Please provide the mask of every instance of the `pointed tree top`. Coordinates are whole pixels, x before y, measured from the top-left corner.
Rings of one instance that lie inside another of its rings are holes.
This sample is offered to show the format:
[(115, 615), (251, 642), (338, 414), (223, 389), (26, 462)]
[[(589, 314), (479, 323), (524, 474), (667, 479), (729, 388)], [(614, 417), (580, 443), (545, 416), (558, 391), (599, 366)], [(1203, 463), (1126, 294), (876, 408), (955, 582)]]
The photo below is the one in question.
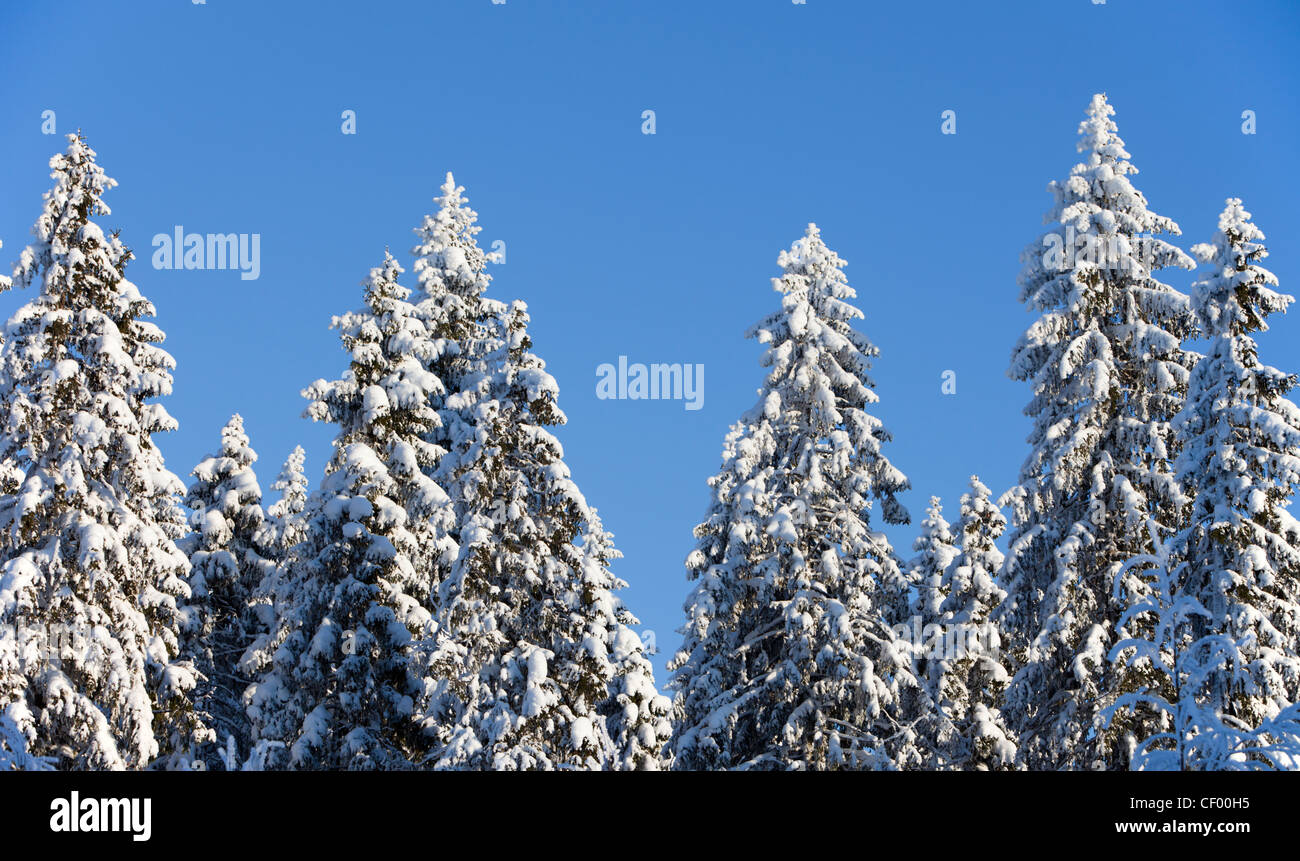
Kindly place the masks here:
[[(987, 546), (983, 549), (996, 550), (992, 546), (992, 540), (1002, 533), (1006, 525), (1006, 519), (999, 507), (992, 499), (990, 489), (980, 481), (978, 476), (972, 475), (970, 479), (970, 490), (961, 496), (960, 505), (962, 528), (968, 533), (972, 530), (991, 529), (994, 534), (986, 538)], [(971, 536), (967, 534), (963, 536), (964, 541), (971, 541)]]
[(128, 253), (115, 236), (107, 236), (89, 220), (95, 216), (112, 214), (102, 200), (103, 193), (117, 185), (94, 161), (96, 154), (85, 142), (79, 133), (66, 135), (69, 143), (66, 150), (53, 156), (49, 162), (55, 186), (43, 195), (44, 207), (31, 231), (36, 240), (23, 250), (13, 272), (13, 280), (23, 287), (30, 287), (38, 270), (45, 269), (45, 288), (60, 284), (65, 273), (78, 270), (113, 270), (127, 258)]
[(926, 511), (927, 515), (922, 524), (925, 533), (946, 537), (950, 525), (943, 516), (941, 497), (934, 495), (930, 497)]
[[(304, 474), (305, 452), (301, 445), (296, 445), (286, 459), (278, 476), (272, 484), (271, 489), (281, 493), (281, 499), (267, 511), (273, 517), (282, 517), (296, 513), (302, 509), (301, 503), (307, 487), (307, 480)], [(295, 492), (299, 498), (294, 498)]]
[(1124, 147), (1124, 142), (1118, 135), (1118, 127), (1111, 117), (1116, 113), (1104, 94), (1094, 94), (1087, 110), (1088, 118), (1079, 125), (1077, 151), (1089, 153), (1090, 163), (1098, 164), (1104, 161), (1111, 163), (1125, 163), (1121, 173), (1137, 173), (1125, 160), (1131, 157)]
[(1203, 263), (1218, 262), (1228, 268), (1244, 272), (1250, 270), (1251, 264), (1268, 256), (1267, 248), (1262, 244), (1265, 234), (1251, 220), (1253, 215), (1244, 209), (1240, 198), (1226, 198), (1225, 207), (1218, 217), (1218, 229), (1211, 243), (1198, 243), (1192, 247), (1192, 253)]
[(803, 236), (795, 242), (791, 250), (793, 259), (800, 260), (816, 256), (818, 248), (829, 250), (822, 239), (819, 227), (815, 223), (809, 222)]
[[(1234, 236), (1239, 240), (1248, 241), (1261, 241), (1265, 239), (1265, 235), (1251, 220), (1252, 214), (1245, 210), (1241, 198), (1226, 198), (1225, 207), (1218, 218), (1218, 227), (1225, 237)], [(1258, 257), (1267, 257), (1267, 251), (1261, 247)]]
[[(790, 249), (781, 251), (777, 264), (786, 270), (811, 267), (823, 262), (829, 269), (838, 269), (846, 265), (845, 261), (826, 245), (816, 224), (810, 222), (803, 235), (793, 243)], [(774, 285), (779, 292), (784, 289), (777, 282), (781, 279), (774, 279)]]
[(464, 202), (464, 187), (457, 185), (452, 172), (448, 171), (445, 176), (445, 180), (439, 191), (443, 193), (435, 199), (442, 209), (456, 209)]
[(1212, 267), (1210, 274), (1193, 284), (1193, 304), (1206, 336), (1240, 335), (1269, 329), (1264, 317), (1274, 313), (1286, 311), (1295, 298), (1272, 290), (1279, 283), (1275, 274), (1258, 263), (1269, 255), (1263, 243), (1265, 235), (1251, 220), (1251, 214), (1245, 210), (1239, 198), (1228, 198), (1218, 221), (1218, 229), (1211, 243), (1198, 243), (1190, 249), (1198, 259)]
[[(1218, 229), (1211, 243), (1198, 243), (1192, 247), (1192, 253), (1204, 263), (1220, 262), (1228, 271), (1249, 272), (1254, 269), (1271, 276), (1266, 270), (1260, 270), (1252, 264), (1269, 256), (1266, 248), (1262, 243), (1266, 236), (1252, 221), (1252, 214), (1243, 208), (1241, 198), (1227, 198), (1223, 209), (1218, 218)], [(1250, 279), (1225, 272), (1223, 277), (1234, 278), (1243, 284)], [(1267, 283), (1276, 284), (1275, 279)]]
[(80, 129), (74, 133), (69, 133), (64, 136), (69, 143), (64, 151), (53, 156), (50, 160), (49, 166), (56, 170), (65, 165), (78, 165), (91, 163), (95, 161), (97, 154), (88, 144)]
[(241, 414), (234, 413), (223, 428), (223, 435), (228, 434), (232, 435), (244, 436), (245, 432), (244, 427), (244, 421)]
[(242, 466), (248, 466), (257, 461), (257, 455), (251, 447), (250, 440), (245, 430), (241, 414), (235, 413), (221, 430), (221, 449), (220, 456), (233, 459)]
[(922, 519), (920, 532), (913, 542), (913, 548), (919, 555), (910, 563), (913, 569), (934, 565), (938, 571), (944, 570), (952, 560), (955, 554), (952, 526), (942, 514), (942, 506), (940, 497), (931, 495), (926, 511), (926, 516)]
[(372, 313), (379, 316), (393, 309), (388, 300), (407, 301), (413, 291), (398, 283), (397, 279), (405, 271), (386, 247), (382, 263), (370, 269), (368, 274), (362, 281), (364, 301)]
[[(117, 185), (116, 181), (104, 175), (104, 171), (95, 164), (97, 153), (87, 144), (80, 131), (66, 135), (69, 144), (63, 153), (57, 154), (50, 159), (51, 177), (60, 181), (63, 174), (71, 175), (80, 180), (77, 184), (94, 192), (97, 208), (88, 214), (110, 215), (109, 209), (98, 201), (98, 195)], [(46, 194), (46, 200), (50, 199), (52, 192)]]
[(482, 230), (476, 223), (478, 214), (468, 206), (463, 187), (456, 185), (452, 173), (448, 171), (441, 195), (434, 199), (440, 207), (435, 214), (425, 216), (421, 225), (415, 231), (420, 243), (411, 250), (416, 258), (414, 269), (421, 290), (427, 297), (449, 291), (480, 297), (492, 278), (484, 271), (486, 264), (500, 259), (496, 253), (484, 253), (473, 238)]
[(370, 286), (382, 283), (394, 283), (406, 271), (391, 253), (386, 246), (383, 259), (380, 265), (372, 268), (363, 283), (364, 286)]

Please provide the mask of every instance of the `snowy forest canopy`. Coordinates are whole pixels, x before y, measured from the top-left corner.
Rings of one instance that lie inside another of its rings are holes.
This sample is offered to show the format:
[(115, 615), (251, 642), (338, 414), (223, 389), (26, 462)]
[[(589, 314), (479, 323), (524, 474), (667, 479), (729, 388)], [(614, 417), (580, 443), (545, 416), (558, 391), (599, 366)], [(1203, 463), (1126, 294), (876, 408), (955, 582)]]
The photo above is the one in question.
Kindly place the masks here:
[[(755, 405), (730, 428), (689, 558), (683, 641), (661, 690), (612, 566), (622, 554), (571, 477), (553, 428), (565, 423), (556, 382), (533, 347), (525, 303), (493, 299), (476, 216), (451, 173), (416, 233), (410, 273), (387, 251), (363, 282), (360, 307), (332, 319), (347, 359), (303, 391), (310, 419), (335, 426), (335, 445), (321, 477), (308, 479), (301, 447), (290, 454), (265, 499), (241, 416), (232, 416), (186, 484), (166, 466), (159, 446), (176, 424), (163, 406), (175, 368), (150, 303), (127, 277), (130, 248), (98, 226), (110, 180), (80, 134), (50, 162), (54, 183), (10, 280), (33, 295), (4, 326), (0, 369), (0, 769), (691, 770), (1252, 770), (1300, 768), (1300, 528), (1289, 507), (1300, 476), (1300, 411), (1287, 397), (1297, 378), (1261, 360), (1254, 337), (1293, 302), (1264, 265), (1264, 235), (1238, 199), (1228, 199), (1211, 240), (1180, 249), (1178, 224), (1149, 210), (1104, 96), (1095, 96), (1079, 129), (1080, 162), (1052, 184), (1046, 231), (1023, 250), (1019, 298), (1036, 316), (1012, 351), (1008, 374), (1028, 386), (1029, 450), (1014, 486), (997, 495), (973, 475), (949, 522), (937, 497), (926, 507), (910, 557), (900, 554), (881, 529), (913, 520), (897, 497), (911, 485), (885, 453), (892, 436), (873, 415), (875, 346), (854, 324), (864, 317), (840, 259), (813, 225), (778, 257), (780, 306), (750, 328), (767, 374)], [(1158, 279), (1163, 268), (1197, 269), (1190, 296)]]

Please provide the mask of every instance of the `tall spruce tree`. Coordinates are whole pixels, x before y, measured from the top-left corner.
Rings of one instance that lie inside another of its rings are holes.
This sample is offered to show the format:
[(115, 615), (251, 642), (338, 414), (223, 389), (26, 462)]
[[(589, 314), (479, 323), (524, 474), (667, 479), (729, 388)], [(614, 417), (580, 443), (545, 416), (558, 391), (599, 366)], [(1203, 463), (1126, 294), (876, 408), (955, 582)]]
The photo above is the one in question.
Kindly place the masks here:
[(454, 554), (448, 496), (429, 476), (440, 452), (427, 441), (440, 419), (429, 402), (443, 391), (442, 382), (427, 368), (439, 349), (397, 278), (402, 270), (389, 254), (364, 283), (364, 309), (334, 319), (351, 366), (338, 381), (317, 381), (303, 393), (311, 401), (307, 416), (338, 425), (333, 455), (308, 510), (308, 536), (298, 548), (275, 636), (258, 645), (248, 659), (263, 675), (248, 693), (256, 743), (255, 767), (330, 768), (393, 770), (411, 768), (426, 753), (417, 708), (432, 683), (426, 672), (434, 625), (431, 598), (438, 571)]
[(815, 224), (777, 260), (784, 273), (772, 281), (783, 305), (747, 333), (766, 346), (760, 363), (770, 369), (756, 405), (727, 435), (721, 471), (709, 481), (713, 496), (706, 520), (694, 530), (699, 542), (686, 561), (690, 576), (698, 581), (685, 606), (684, 643), (672, 663), (679, 721), (671, 745), (679, 769), (818, 769), (895, 767), (890, 747), (900, 729), (896, 710), (904, 688), (913, 684), (905, 644), (895, 643), (887, 609), (892, 584), (904, 582), (899, 563), (886, 537), (869, 523), (873, 506), (884, 523), (907, 523), (908, 514), (895, 495), (909, 487), (906, 478), (881, 452), (890, 435), (866, 409), (878, 400), (867, 372), (878, 349), (850, 323), (864, 315), (849, 302), (857, 295), (840, 271), (845, 262), (825, 245)]
[(1286, 311), (1294, 297), (1276, 292), (1277, 277), (1258, 263), (1267, 256), (1263, 233), (1251, 221), (1239, 199), (1229, 199), (1212, 242), (1192, 249), (1211, 269), (1194, 287), (1194, 308), (1210, 349), (1193, 371), (1186, 406), (1175, 423), (1185, 443), (1177, 463), (1177, 476), (1195, 496), (1191, 526), (1181, 537), (1179, 553), (1187, 565), (1181, 591), (1196, 598), (1207, 614), (1193, 618), (1192, 637), (1224, 634), (1238, 649), (1226, 662), (1239, 671), (1211, 673), (1197, 694), (1210, 708), (1252, 727), (1300, 700), (1300, 525), (1288, 509), (1300, 481), (1300, 411), (1285, 395), (1296, 386), (1296, 376), (1261, 363), (1253, 333), (1266, 331), (1268, 315)]
[(166, 468), (153, 436), (177, 425), (155, 398), (171, 393), (173, 359), (158, 346), (165, 336), (151, 321), (155, 308), (124, 275), (132, 255), (115, 234), (107, 236), (91, 218), (110, 214), (101, 197), (113, 185), (80, 135), (71, 135), (66, 151), (50, 159), (55, 184), (33, 229), (35, 241), (23, 251), (14, 278), (23, 287), (35, 285), (40, 292), (9, 319), (0, 364), (0, 462), (20, 465), (23, 475), (19, 488), (0, 496), (0, 528), (6, 536), (0, 595), (0, 710), (17, 717), (31, 755), (55, 757), (62, 768), (135, 769), (155, 763), (183, 766), (209, 733), (196, 718), (189, 696), (196, 680), (192, 665), (178, 659), (189, 563), (175, 543), (185, 532), (181, 481)]
[(430, 704), (428, 730), (437, 740), (436, 768), (493, 770), (655, 768), (669, 729), (670, 704), (657, 694), (640, 639), (628, 627), (636, 622), (613, 594), (624, 585), (606, 567), (616, 555), (608, 535), (572, 480), (559, 443), (547, 428), (564, 423), (555, 381), (530, 349), (526, 306), (516, 301), (499, 321), (497, 355), (490, 360), (491, 378), (480, 399), (463, 404), (459, 418), (446, 422), (459, 430), (438, 474), (457, 504), (460, 554), (440, 590), (439, 647), (433, 673), (442, 680)]
[(222, 429), (220, 448), (216, 454), (205, 458), (193, 469), (194, 480), (184, 501), (190, 509), (191, 533), (178, 544), (190, 559), (191, 613), (183, 641), (182, 655), (193, 662), (201, 676), (193, 701), (217, 736), (214, 743), (200, 751), (208, 769), (236, 769), (250, 753), (250, 728), (242, 697), (251, 680), (240, 667), (243, 654), (270, 621), (258, 612), (255, 594), (274, 569), (275, 557), (262, 543), (267, 520), (261, 504), (262, 492), (253, 468), (257, 456), (244, 429), (242, 417), (236, 413)]
[(1105, 727), (1100, 715), (1121, 692), (1141, 685), (1106, 659), (1123, 606), (1111, 599), (1111, 583), (1127, 559), (1150, 550), (1149, 523), (1163, 536), (1180, 527), (1187, 501), (1171, 471), (1175, 449), (1169, 422), (1181, 407), (1193, 358), (1181, 345), (1194, 329), (1188, 298), (1157, 279), (1154, 273), (1167, 266), (1192, 267), (1192, 259), (1157, 235), (1180, 233), (1174, 221), (1152, 213), (1129, 177), (1135, 173), (1104, 96), (1096, 95), (1080, 128), (1079, 150), (1085, 156), (1064, 181), (1049, 184), (1056, 203), (1045, 218), (1051, 229), (1022, 255), (1021, 300), (1039, 316), (1014, 349), (1009, 375), (1032, 384), (1033, 396), (1025, 412), (1034, 419), (1030, 453), (1021, 469), (1019, 484), (1003, 498), (1015, 516), (1005, 574), (1009, 594), (1000, 613), (1018, 669), (1007, 693), (1007, 719), (1019, 736), (1023, 763), (1034, 769), (1123, 769), (1132, 745), (1162, 721), (1158, 715), (1134, 713)]

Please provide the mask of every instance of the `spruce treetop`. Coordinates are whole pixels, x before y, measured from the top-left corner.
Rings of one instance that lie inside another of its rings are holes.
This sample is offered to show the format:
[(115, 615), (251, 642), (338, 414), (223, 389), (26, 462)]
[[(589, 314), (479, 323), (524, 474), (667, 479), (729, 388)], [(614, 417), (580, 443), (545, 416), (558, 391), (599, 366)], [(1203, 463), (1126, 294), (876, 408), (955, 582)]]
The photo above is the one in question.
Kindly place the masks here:
[(477, 224), (477, 213), (469, 207), (464, 187), (456, 184), (452, 173), (448, 172), (439, 197), (434, 199), (439, 207), (436, 213), (426, 216), (415, 232), (419, 241), (412, 251), (416, 259), (414, 269), (420, 289), (425, 296), (436, 297), (450, 291), (471, 300), (479, 297), (488, 287), (491, 277), (486, 271), (486, 264), (497, 259), (495, 254), (482, 252), (474, 238), (482, 229)]
[(1279, 281), (1273, 273), (1258, 263), (1268, 256), (1263, 232), (1254, 224), (1239, 198), (1228, 198), (1218, 220), (1218, 230), (1211, 242), (1194, 245), (1192, 251), (1200, 261), (1210, 267), (1208, 277), (1197, 282), (1193, 291), (1193, 306), (1201, 322), (1202, 334), (1207, 337), (1247, 335), (1268, 330), (1265, 316), (1275, 313), (1285, 313), (1295, 297), (1275, 291)]
[(274, 518), (282, 518), (299, 514), (305, 506), (308, 482), (304, 472), (305, 452), (301, 445), (296, 445), (287, 458), (277, 478), (271, 485), (271, 489), (281, 494), (281, 498), (268, 509), (268, 514)]

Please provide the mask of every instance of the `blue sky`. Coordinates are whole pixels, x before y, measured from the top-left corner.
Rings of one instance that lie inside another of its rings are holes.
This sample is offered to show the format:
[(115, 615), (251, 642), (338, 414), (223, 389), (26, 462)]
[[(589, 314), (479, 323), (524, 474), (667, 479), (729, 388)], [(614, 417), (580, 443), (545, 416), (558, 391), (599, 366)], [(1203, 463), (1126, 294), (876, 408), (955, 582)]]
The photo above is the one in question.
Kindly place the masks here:
[[(569, 424), (558, 431), (577, 482), (617, 537), (628, 604), (657, 635), (661, 683), (688, 587), (683, 566), (727, 427), (752, 404), (763, 374), (745, 330), (779, 302), (771, 287), (776, 257), (814, 220), (841, 257), (867, 317), (859, 326), (879, 344), (877, 412), (897, 438), (886, 451), (914, 483), (906, 500), (917, 522), (931, 493), (944, 496), (950, 517), (972, 471), (998, 493), (1013, 482), (1026, 450), (1028, 388), (1005, 377), (1010, 349), (1030, 318), (1017, 301), (1018, 253), (1040, 233), (1048, 183), (1075, 164), (1075, 132), (1092, 92), (1107, 92), (1152, 209), (1181, 223), (1185, 246), (1209, 239), (1226, 196), (1240, 196), (1270, 239), (1270, 266), (1293, 293), (1300, 278), (1299, 174), (1300, 4), (1286, 0), (1107, 0), (871, 3), (849, 0), (547, 2), (472, 0), (364, 3), (149, 0), (124, 4), (72, 1), (0, 8), (0, 241), (0, 264), (17, 259), (49, 185), (47, 159), (80, 127), (119, 186), (106, 198), (114, 213), (102, 220), (138, 252), (130, 276), (156, 305), (177, 365), (175, 394), (165, 401), (182, 429), (159, 440), (171, 469), (186, 477), (233, 411), (244, 414), (266, 488), (294, 443), (304, 444), (313, 481), (327, 458), (332, 429), (301, 419), (303, 386), (346, 367), (329, 317), (359, 305), (359, 282), (389, 246), (409, 270), (412, 233), (450, 169), (480, 214), (482, 244), (504, 241), (507, 261), (494, 269), (493, 296), (529, 303), (535, 347), (559, 381)], [(688, 412), (681, 401), (598, 401), (595, 368), (624, 354), (632, 362), (691, 362), (705, 365), (704, 409)], [(150, 241), (179, 225), (196, 232), (261, 234), (261, 277), (244, 282), (235, 271), (154, 271)], [(1263, 339), (1264, 360), (1300, 371), (1300, 321), (1292, 317)], [(907, 557), (915, 527), (888, 530)], [(940, 134), (942, 111), (956, 111), (957, 134)], [(59, 137), (41, 134), (45, 110), (54, 110)], [(342, 111), (356, 111), (356, 135), (341, 134)], [(1257, 134), (1242, 135), (1242, 111), (1256, 111)], [(25, 299), (19, 291), (0, 297), (5, 317)], [(642, 111), (656, 111), (656, 135), (642, 135)], [(943, 371), (956, 372), (957, 394), (941, 394)], [(1192, 277), (1175, 271), (1166, 280), (1185, 290)]]

